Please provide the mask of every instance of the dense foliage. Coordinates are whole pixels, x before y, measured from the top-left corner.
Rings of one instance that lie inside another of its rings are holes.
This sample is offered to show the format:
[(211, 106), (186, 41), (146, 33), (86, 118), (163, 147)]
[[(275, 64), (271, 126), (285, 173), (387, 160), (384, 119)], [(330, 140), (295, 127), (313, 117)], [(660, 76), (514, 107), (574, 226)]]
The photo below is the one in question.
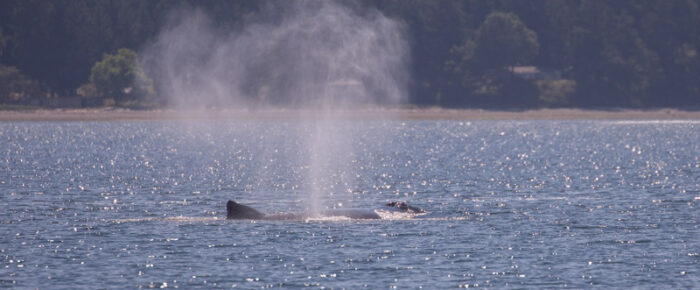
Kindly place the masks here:
[[(386, 15), (404, 23), (412, 51), (411, 102), (415, 104), (491, 108), (549, 106), (603, 107), (684, 107), (700, 105), (700, 0), (548, 0), (536, 1), (502, 0), (487, 1), (479, 0), (359, 0), (345, 3), (356, 9), (377, 9)], [(39, 82), (45, 90), (63, 96), (74, 96), (76, 89), (88, 81), (93, 67), (105, 54), (114, 54), (122, 47), (137, 51), (155, 37), (173, 10), (199, 7), (207, 12), (220, 27), (234, 29), (268, 5), (276, 5), (265, 1), (165, 0), (0, 0), (0, 61), (5, 71), (27, 83), (26, 76)], [(527, 79), (516, 75), (516, 66), (533, 66), (557, 76), (550, 79)]]
[(97, 96), (114, 98), (117, 103), (123, 103), (131, 100), (140, 99), (145, 100), (154, 95), (152, 80), (147, 77), (140, 66), (135, 52), (129, 49), (121, 48), (115, 55), (105, 54), (102, 60), (96, 63), (92, 68), (90, 78), (90, 83), (94, 84)]
[(29, 101), (31, 97), (42, 96), (42, 90), (38, 82), (29, 78), (14, 67), (5, 66), (0, 63), (0, 103), (25, 103)]

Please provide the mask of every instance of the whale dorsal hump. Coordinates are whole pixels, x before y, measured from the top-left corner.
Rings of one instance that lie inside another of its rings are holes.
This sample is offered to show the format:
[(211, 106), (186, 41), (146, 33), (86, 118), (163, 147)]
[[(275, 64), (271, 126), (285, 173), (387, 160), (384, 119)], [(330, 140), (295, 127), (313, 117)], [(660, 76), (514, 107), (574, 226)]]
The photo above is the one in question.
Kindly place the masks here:
[(227, 219), (262, 219), (265, 215), (254, 209), (250, 207), (243, 205), (237, 203), (231, 200), (229, 200), (226, 205), (227, 211)]

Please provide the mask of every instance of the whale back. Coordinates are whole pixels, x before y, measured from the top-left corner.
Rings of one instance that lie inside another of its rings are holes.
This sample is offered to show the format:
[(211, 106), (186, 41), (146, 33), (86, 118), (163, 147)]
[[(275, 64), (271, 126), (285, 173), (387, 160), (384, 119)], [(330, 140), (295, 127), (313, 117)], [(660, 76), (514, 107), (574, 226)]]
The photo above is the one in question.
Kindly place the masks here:
[(226, 205), (227, 211), (227, 219), (262, 219), (265, 215), (254, 209), (250, 207), (243, 205), (237, 203), (231, 200), (229, 200)]
[(404, 202), (390, 202), (376, 210), (360, 209), (337, 209), (324, 211), (316, 213), (289, 213), (266, 215), (248, 206), (237, 203), (231, 200), (226, 203), (227, 211), (227, 219), (242, 219), (265, 220), (300, 220), (317, 217), (345, 217), (353, 219), (380, 219), (382, 218), (377, 211), (386, 212), (401, 212), (414, 214), (421, 213), (425, 213), (425, 211), (417, 207), (411, 206)]

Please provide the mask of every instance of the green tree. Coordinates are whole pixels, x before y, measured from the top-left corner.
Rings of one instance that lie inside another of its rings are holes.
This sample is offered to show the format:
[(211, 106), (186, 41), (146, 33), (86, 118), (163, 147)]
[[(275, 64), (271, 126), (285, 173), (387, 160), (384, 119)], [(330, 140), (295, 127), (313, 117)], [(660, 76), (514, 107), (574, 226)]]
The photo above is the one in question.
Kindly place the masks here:
[(447, 63), (447, 67), (460, 79), (463, 87), (467, 94), (455, 95), (448, 99), (446, 104), (451, 105), (486, 107), (529, 107), (537, 104), (537, 88), (533, 82), (516, 76), (509, 68), (518, 65), (526, 64), (538, 54), (539, 46), (536, 33), (528, 28), (514, 13), (493, 12), (488, 15), (476, 32), (474, 37), (468, 39), (462, 46), (453, 48), (452, 52), (457, 59)]
[(620, 106), (637, 107), (649, 104), (651, 83), (658, 77), (658, 54), (649, 48), (641, 37), (634, 16), (626, 11), (617, 11), (613, 5), (603, 1), (583, 1), (579, 7), (579, 18), (575, 27), (568, 36), (571, 47), (570, 51), (572, 55), (571, 60), (572, 69), (570, 75), (576, 82), (577, 86), (576, 96), (572, 101), (572, 105), (584, 107), (616, 107)]
[(0, 64), (0, 103), (18, 103), (25, 102), (31, 99), (40, 97), (43, 91), (39, 83), (23, 74), (16, 68)]
[(92, 68), (90, 82), (94, 84), (99, 96), (113, 98), (117, 104), (123, 104), (127, 101), (140, 100), (144, 100), (156, 94), (153, 88), (153, 82), (142, 70), (138, 62), (136, 53), (130, 49), (121, 48), (115, 55), (105, 54), (100, 62), (97, 62)]
[(537, 34), (528, 28), (524, 24), (517, 15), (511, 13), (493, 12), (487, 16), (485, 20), (478, 30), (476, 39), (474, 42), (474, 59), (485, 68), (504, 68), (507, 66), (522, 65), (533, 59), (539, 53), (539, 45)]
[(441, 104), (445, 101), (443, 96), (452, 94), (450, 84), (452, 77), (449, 71), (444, 70), (444, 64), (451, 59), (450, 48), (461, 44), (467, 34), (473, 33), (474, 28), (470, 21), (475, 18), (470, 14), (476, 10), (469, 6), (468, 1), (433, 1), (411, 0), (364, 0), (350, 3), (360, 3), (364, 6), (375, 7), (388, 17), (401, 22), (406, 34), (412, 56), (410, 65), (412, 77), (415, 81), (411, 85), (410, 101), (417, 104)]

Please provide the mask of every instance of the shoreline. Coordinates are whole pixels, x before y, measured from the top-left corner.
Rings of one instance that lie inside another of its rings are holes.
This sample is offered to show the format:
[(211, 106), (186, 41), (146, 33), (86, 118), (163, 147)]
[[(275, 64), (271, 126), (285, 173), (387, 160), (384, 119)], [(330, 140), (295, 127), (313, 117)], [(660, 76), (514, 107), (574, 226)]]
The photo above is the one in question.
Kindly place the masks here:
[(6, 110), (0, 111), (0, 122), (23, 121), (107, 121), (208, 120), (235, 121), (258, 120), (302, 120), (325, 119), (354, 120), (700, 120), (700, 111), (695, 110), (661, 109), (644, 110), (626, 109), (595, 110), (581, 109), (542, 109), (515, 111), (500, 110), (424, 108), (386, 108), (326, 111), (287, 109), (270, 109), (258, 110), (236, 109), (183, 110), (167, 109), (145, 110), (135, 110), (116, 108), (99, 108), (97, 109), (47, 109), (25, 110)]

